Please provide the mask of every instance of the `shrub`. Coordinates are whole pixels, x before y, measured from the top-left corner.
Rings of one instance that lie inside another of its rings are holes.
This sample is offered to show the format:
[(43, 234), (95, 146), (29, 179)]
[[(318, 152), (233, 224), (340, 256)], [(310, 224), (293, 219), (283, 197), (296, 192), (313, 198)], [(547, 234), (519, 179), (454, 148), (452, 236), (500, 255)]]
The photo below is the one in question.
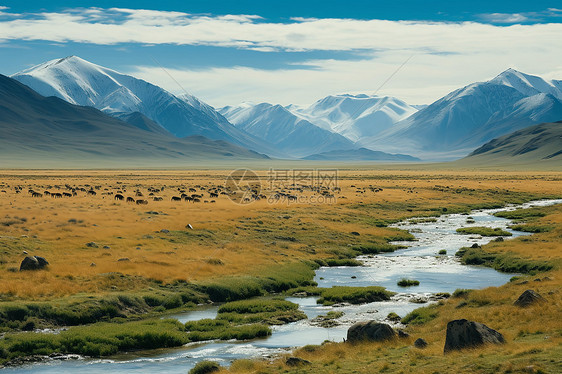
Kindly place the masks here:
[(438, 254), (441, 255), (446, 255), (447, 253), (448, 252), (444, 249), (440, 250), (439, 250)]
[(404, 279), (399, 280), (397, 283), (398, 286), (403, 287), (417, 286), (421, 283), (417, 280), (413, 280), (402, 278)]
[(391, 321), (396, 322), (400, 321), (401, 319), (401, 317), (397, 314), (394, 312), (392, 312), (388, 314), (386, 318)]
[(220, 370), (220, 366), (217, 362), (211, 361), (202, 361), (198, 363), (197, 363), (194, 368), (192, 368), (189, 372), (189, 374), (207, 374), (219, 371)]
[(463, 297), (467, 295), (474, 290), (470, 289), (457, 289), (453, 292), (452, 297), (456, 298)]

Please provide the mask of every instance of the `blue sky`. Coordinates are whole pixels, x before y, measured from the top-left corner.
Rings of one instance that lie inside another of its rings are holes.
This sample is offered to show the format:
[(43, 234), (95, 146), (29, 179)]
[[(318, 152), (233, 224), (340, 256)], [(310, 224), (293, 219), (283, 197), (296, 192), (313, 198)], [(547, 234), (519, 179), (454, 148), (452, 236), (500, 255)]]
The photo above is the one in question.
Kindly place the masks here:
[(510, 67), (549, 78), (562, 79), (562, 12), (553, 1), (475, 1), (467, 2), (445, 1), (286, 1), (281, 2), (253, 1), (50, 1), (0, 1), (0, 73), (8, 75), (48, 60), (73, 55), (125, 73), (133, 74), (175, 92), (182, 91), (176, 81), (189, 92), (218, 107), (243, 101), (308, 104), (326, 95), (340, 93), (373, 93), (405, 60), (409, 62), (376, 94), (396, 96), (412, 104), (429, 103), (452, 90), (469, 83), (488, 79)]

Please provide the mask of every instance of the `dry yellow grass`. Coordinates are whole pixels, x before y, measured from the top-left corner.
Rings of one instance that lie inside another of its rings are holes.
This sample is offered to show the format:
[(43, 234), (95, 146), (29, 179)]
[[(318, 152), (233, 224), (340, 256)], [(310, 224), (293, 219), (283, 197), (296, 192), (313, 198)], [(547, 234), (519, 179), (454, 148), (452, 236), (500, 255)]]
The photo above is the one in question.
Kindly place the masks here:
[[(392, 231), (358, 218), (358, 206), (363, 215), (379, 219), (393, 219), (416, 214), (417, 209), (496, 201), (506, 191), (544, 195), (559, 193), (561, 174), (556, 172), (538, 174), (523, 172), (518, 174), (463, 171), (356, 170), (339, 170), (339, 185), (342, 189), (335, 204), (269, 204), (264, 200), (247, 205), (237, 205), (221, 194), (215, 203), (190, 203), (170, 201), (171, 196), (179, 195), (177, 187), (210, 186), (223, 185), (229, 171), (213, 170), (181, 171), (0, 171), (0, 200), (1, 221), (21, 220), (15, 224), (0, 226), (0, 294), (25, 298), (50, 298), (82, 292), (105, 292), (112, 286), (100, 274), (116, 272), (138, 277), (139, 281), (116, 285), (122, 290), (146, 287), (140, 279), (150, 278), (168, 282), (178, 279), (194, 281), (218, 276), (247, 273), (251, 269), (296, 259), (330, 256), (325, 250), (335, 236), (355, 231), (372, 238), (390, 236)], [(311, 227), (307, 242), (278, 241), (275, 245), (270, 245), (268, 236), (246, 226), (261, 220), (266, 229), (273, 228), (289, 233)], [(114, 200), (112, 195), (102, 195), (102, 192), (115, 191), (126, 186), (125, 196), (133, 196), (136, 189), (141, 190), (146, 200), (149, 187), (166, 187), (158, 196), (164, 197), (162, 201), (139, 205)], [(100, 186), (96, 196), (88, 196), (84, 191), (71, 198), (33, 198), (26, 190), (63, 192), (65, 184), (80, 186)], [(34, 273), (9, 272), (9, 268), (18, 268), (26, 250), (31, 255), (45, 256), (51, 263), (49, 271)], [(208, 258), (219, 258), (225, 265), (214, 265), (207, 262)], [(380, 187), (384, 191), (373, 193), (368, 186)], [(267, 180), (268, 171), (259, 171), (260, 178)], [(87, 242), (97, 242), (98, 248), (85, 247)], [(172, 235), (157, 233), (162, 229), (172, 230)], [(15, 193), (14, 186), (23, 186), (20, 194)], [(196, 230), (188, 231), (185, 227), (189, 222)], [(291, 220), (282, 219), (281, 215), (291, 215)], [(192, 236), (182, 236), (181, 232), (189, 232)], [(264, 194), (269, 195), (273, 192), (266, 189)], [(303, 195), (310, 196), (311, 192), (304, 191)], [(160, 214), (146, 214), (153, 210)], [(131, 261), (117, 261), (126, 257)], [(317, 249), (315, 255), (309, 248)]]

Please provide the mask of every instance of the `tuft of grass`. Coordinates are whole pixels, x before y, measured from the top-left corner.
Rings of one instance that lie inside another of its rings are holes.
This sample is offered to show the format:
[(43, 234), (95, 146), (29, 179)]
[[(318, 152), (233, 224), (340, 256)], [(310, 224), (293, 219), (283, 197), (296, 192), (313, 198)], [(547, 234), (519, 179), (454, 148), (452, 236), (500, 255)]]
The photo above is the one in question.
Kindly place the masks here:
[(545, 272), (554, 269), (554, 263), (547, 261), (534, 260), (521, 258), (511, 252), (501, 253), (495, 253), (487, 252), (481, 248), (470, 248), (464, 247), (459, 250), (456, 255), (460, 258), (462, 263), (468, 265), (481, 265), (493, 268), (499, 271), (511, 273), (517, 273), (534, 274), (540, 272)]
[(405, 324), (409, 324), (416, 325), (424, 324), (434, 319), (438, 316), (437, 306), (435, 304), (425, 307), (418, 308), (409, 313), (403, 318), (402, 317), (401, 323)]
[(456, 230), (457, 233), (468, 235), (494, 236), (512, 236), (511, 233), (500, 228), (478, 227), (463, 227)]
[(464, 297), (468, 295), (468, 294), (474, 290), (471, 289), (457, 289), (453, 292), (452, 297), (457, 298)]
[(279, 325), (307, 318), (305, 313), (297, 309), (299, 305), (282, 299), (252, 299), (250, 300), (245, 300), (230, 302), (223, 305), (219, 308), (217, 319), (230, 321), (238, 324), (253, 323), (257, 322), (272, 325)]
[(373, 243), (369, 244), (363, 244), (351, 247), (352, 249), (361, 253), (362, 254), (373, 254), (388, 253), (396, 251), (396, 250), (406, 248), (403, 246), (395, 245), (387, 243)]
[(538, 233), (549, 232), (553, 230), (553, 226), (546, 225), (524, 224), (520, 224), (516, 225), (513, 225), (509, 227), (510, 229), (518, 231), (533, 233)]
[(514, 220), (526, 220), (532, 218), (537, 218), (546, 216), (544, 208), (537, 208), (517, 209), (513, 211), (502, 211), (494, 213), (494, 216)]
[(364, 287), (335, 286), (329, 289), (322, 289), (321, 296), (317, 301), (318, 304), (328, 305), (332, 305), (336, 303), (347, 302), (353, 304), (362, 304), (371, 302), (389, 300), (391, 296), (395, 294), (394, 292), (388, 291), (383, 287), (376, 286)]
[(398, 286), (403, 287), (417, 286), (421, 283), (417, 280), (412, 280), (404, 278), (400, 280), (397, 283)]
[(196, 364), (188, 373), (189, 374), (208, 374), (219, 371), (220, 370), (220, 366), (217, 362), (213, 361), (209, 361), (205, 360), (207, 361), (202, 361)]

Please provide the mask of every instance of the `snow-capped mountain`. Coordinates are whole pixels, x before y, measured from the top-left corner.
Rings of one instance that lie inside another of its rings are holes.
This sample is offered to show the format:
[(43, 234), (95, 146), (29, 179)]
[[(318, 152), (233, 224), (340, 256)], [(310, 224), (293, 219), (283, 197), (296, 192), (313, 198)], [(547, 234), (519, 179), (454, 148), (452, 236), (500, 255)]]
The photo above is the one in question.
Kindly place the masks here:
[(274, 155), (280, 154), (272, 146), (235, 127), (208, 105), (189, 95), (184, 95), (180, 98), (157, 86), (140, 79), (94, 64), (75, 56), (52, 60), (15, 74), (11, 76), (44, 96), (56, 96), (70, 103), (83, 106), (92, 106), (109, 114), (118, 116), (129, 113), (139, 112), (157, 123), (177, 137), (200, 135), (217, 140), (224, 140), (256, 151)]
[(316, 102), (307, 108), (299, 108), (292, 105), (286, 108), (298, 116), (322, 128), (342, 135), (354, 142), (366, 137), (374, 136), (382, 131), (392, 127), (396, 123), (412, 115), (417, 109), (398, 99), (386, 96), (352, 95), (345, 94), (328, 96)]
[(256, 104), (244, 103), (238, 106), (230, 106), (219, 109), (220, 113), (226, 117), (229, 121), (247, 132), (276, 145), (279, 149), (295, 157), (301, 157), (333, 150), (347, 150), (355, 148), (354, 143), (343, 136), (316, 126), (308, 121), (297, 116), (281, 105), (274, 105), (267, 103)]
[(407, 148), (413, 155), (435, 159), (449, 159), (461, 157), (492, 139), (537, 123), (556, 121), (562, 119), (562, 103), (558, 98), (560, 94), (560, 81), (546, 81), (539, 77), (525, 74), (509, 69), (487, 82), (474, 83), (454, 91), (388, 129), (375, 136), (362, 138), (358, 143), (365, 147), (390, 152), (402, 151)]
[(562, 100), (562, 81), (556, 80), (547, 81), (540, 77), (526, 74), (510, 68), (500, 74), (488, 82), (492, 83), (505, 85), (513, 88), (520, 92), (526, 96), (532, 96), (541, 93), (550, 94), (560, 100)]
[(6, 167), (98, 167), (112, 165), (117, 167), (162, 166), (177, 165), (181, 166), (203, 160), (215, 160), (221, 162), (228, 160), (267, 160), (266, 156), (220, 140), (210, 140), (201, 136), (193, 136), (179, 139), (168, 133), (157, 124), (138, 112), (133, 113), (122, 121), (92, 107), (74, 105), (56, 97), (44, 97), (16, 80), (0, 75), (0, 164)]

